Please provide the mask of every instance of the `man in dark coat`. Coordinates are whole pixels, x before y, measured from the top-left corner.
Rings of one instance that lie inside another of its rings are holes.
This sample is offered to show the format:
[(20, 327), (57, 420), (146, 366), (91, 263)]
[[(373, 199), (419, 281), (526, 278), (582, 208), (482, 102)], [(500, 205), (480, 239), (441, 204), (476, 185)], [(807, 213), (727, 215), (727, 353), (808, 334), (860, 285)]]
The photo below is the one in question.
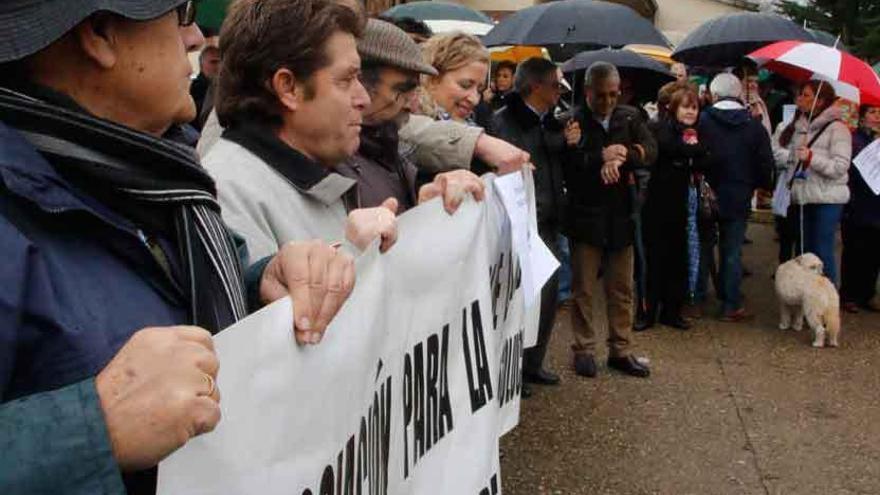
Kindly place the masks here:
[(717, 194), (719, 211), (720, 249), (719, 297), (722, 302), (722, 320), (737, 322), (750, 317), (743, 306), (740, 288), (742, 273), (741, 253), (753, 194), (758, 187), (770, 188), (774, 162), (769, 136), (761, 123), (752, 118), (742, 101), (742, 84), (734, 75), (724, 73), (715, 77), (710, 86), (714, 104), (702, 112), (698, 128), (700, 138), (706, 145), (712, 157), (707, 179)]
[(618, 104), (620, 93), (620, 77), (615, 66), (599, 61), (588, 69), (585, 82), (586, 105), (576, 113), (577, 128), (583, 135), (578, 147), (572, 151), (565, 165), (568, 206), (566, 217), (566, 235), (570, 239), (573, 275), (573, 294), (572, 323), (575, 341), (573, 345), (575, 370), (580, 376), (595, 377), (597, 370), (594, 356), (597, 339), (593, 300), (593, 287), (603, 261), (609, 333), (609, 351), (608, 366), (634, 376), (647, 377), (650, 370), (631, 354), (631, 336), (633, 321), (634, 218), (637, 187), (633, 169), (650, 166), (657, 156), (657, 147), (653, 136), (636, 109)]
[[(201, 129), (213, 105), (213, 97), (212, 93), (215, 81), (220, 71), (220, 51), (218, 47), (209, 45), (202, 50), (199, 56), (199, 63), (200, 69), (199, 73), (191, 83), (190, 88), (190, 93), (196, 105), (196, 118), (192, 121), (192, 125), (197, 129)], [(207, 103), (209, 107), (205, 112), (205, 104)]]
[(404, 31), (390, 23), (379, 19), (370, 19), (364, 35), (358, 42), (358, 51), (362, 62), (361, 79), (371, 98), (370, 103), (364, 112), (359, 147), (355, 155), (336, 167), (338, 173), (356, 180), (360, 205), (367, 207), (379, 206), (390, 197), (396, 200), (398, 214), (417, 205), (416, 185), (417, 167), (400, 153), (399, 129), (415, 108), (420, 74), (437, 75), (436, 70), (428, 64), (424, 63), (418, 46)]
[[(362, 62), (360, 79), (370, 96), (370, 102), (364, 110), (358, 149), (353, 156), (332, 169), (341, 175), (356, 180), (357, 206), (364, 208), (383, 206), (401, 213), (417, 205), (434, 186), (417, 190), (417, 167), (401, 151), (399, 132), (401, 125), (405, 124), (418, 105), (417, 93), (421, 74), (436, 75), (436, 69), (424, 62), (419, 47), (403, 30), (388, 22), (378, 19), (369, 19), (364, 34), (358, 41), (357, 49)], [(448, 181), (465, 181), (477, 190), (483, 187), (479, 178), (468, 170), (453, 170), (435, 176), (435, 185)], [(444, 195), (444, 200), (451, 200), (453, 195)]]
[[(0, 280), (0, 446), (0, 493), (131, 494), (155, 493), (155, 465), (192, 437), (212, 430), (221, 418), (215, 381), (218, 364), (210, 337), (261, 305), (291, 294), (295, 302), (296, 340), (314, 342), (351, 291), (351, 275), (322, 281), (344, 288), (341, 299), (330, 290), (322, 301), (314, 300), (314, 285), (331, 263), (350, 273), (352, 258), (321, 242), (292, 244), (247, 268), (241, 265), (240, 245), (220, 219), (214, 182), (200, 167), (192, 150), (161, 137), (196, 114), (186, 83), (191, 68), (186, 54), (205, 42), (195, 23), (195, 2), (182, 0), (87, 0), (76, 2), (48, 0), (0, 3), (0, 65)], [(303, 258), (321, 263), (317, 278), (300, 268)], [(329, 6), (335, 16), (354, 15), (346, 8)], [(322, 316), (321, 304), (335, 307)]]
[[(565, 147), (563, 128), (551, 113), (560, 98), (561, 87), (556, 67), (551, 61), (539, 58), (533, 58), (523, 62), (518, 68), (515, 77), (515, 92), (508, 95), (505, 107), (495, 113), (492, 128), (497, 136), (530, 153), (531, 160), (535, 167), (534, 177), (538, 228), (541, 239), (556, 254), (563, 211), (563, 174), (561, 164)], [(558, 295), (558, 274), (554, 274), (542, 290), (539, 332), (536, 346), (524, 352), (523, 373), (524, 382), (552, 385), (558, 384), (560, 377), (542, 368), (554, 322)]]

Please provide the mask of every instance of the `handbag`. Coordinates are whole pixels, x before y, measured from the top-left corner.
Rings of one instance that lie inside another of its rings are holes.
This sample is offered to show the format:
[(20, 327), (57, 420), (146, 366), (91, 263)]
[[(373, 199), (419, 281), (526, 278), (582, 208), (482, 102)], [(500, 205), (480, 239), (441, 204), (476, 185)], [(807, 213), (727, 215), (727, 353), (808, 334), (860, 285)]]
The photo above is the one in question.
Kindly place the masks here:
[(697, 178), (698, 200), (698, 218), (704, 222), (717, 220), (719, 213), (719, 208), (717, 195), (701, 173)]

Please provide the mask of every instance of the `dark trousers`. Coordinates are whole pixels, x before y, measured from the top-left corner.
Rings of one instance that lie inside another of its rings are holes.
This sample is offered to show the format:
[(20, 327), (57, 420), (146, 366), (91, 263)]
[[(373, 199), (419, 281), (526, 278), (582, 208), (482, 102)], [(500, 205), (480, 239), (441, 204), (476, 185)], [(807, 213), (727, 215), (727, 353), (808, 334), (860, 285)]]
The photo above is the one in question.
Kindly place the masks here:
[(686, 224), (674, 222), (660, 222), (658, 218), (659, 225), (647, 225), (647, 282), (648, 308), (651, 315), (656, 317), (661, 310), (663, 315), (670, 318), (674, 318), (679, 316), (686, 297), (688, 278), (688, 254)]
[(719, 278), (721, 292), (719, 296), (722, 301), (724, 312), (731, 312), (742, 308), (741, 282), (742, 276), (742, 247), (744, 242), (747, 223), (746, 217), (741, 219), (724, 219), (719, 222), (720, 238), (720, 258), (721, 262)]
[(794, 210), (791, 206), (787, 217), (778, 216), (774, 216), (774, 220), (775, 228), (779, 241), (778, 260), (780, 265), (796, 256), (795, 249), (797, 245), (799, 233), (794, 221)]
[[(559, 292), (559, 270), (557, 270), (544, 286), (541, 293), (541, 303), (538, 333), (536, 345), (525, 350), (523, 354), (523, 374), (534, 374), (542, 368), (555, 321)], [(559, 233), (556, 226), (539, 225), (539, 235), (543, 241), (555, 256), (559, 260), (558, 239)]]
[(843, 249), (842, 253), (841, 272), (842, 279), (841, 294), (842, 301), (865, 305), (872, 299), (875, 293), (878, 274), (880, 270), (880, 228), (874, 226), (860, 225), (844, 222), (842, 228)]

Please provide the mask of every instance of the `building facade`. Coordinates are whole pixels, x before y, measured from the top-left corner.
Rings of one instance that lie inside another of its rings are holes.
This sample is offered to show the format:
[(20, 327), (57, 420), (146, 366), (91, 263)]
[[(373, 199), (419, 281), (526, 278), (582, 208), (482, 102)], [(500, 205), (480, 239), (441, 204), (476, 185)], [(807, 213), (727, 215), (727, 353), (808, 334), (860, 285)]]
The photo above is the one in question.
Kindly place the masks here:
[[(662, 31), (673, 44), (678, 43), (693, 29), (704, 21), (721, 15), (738, 12), (759, 10), (760, 0), (607, 0), (629, 6), (645, 17), (652, 20), (660, 31)], [(525, 7), (545, 2), (543, 0), (443, 0), (463, 4), (486, 13), (496, 19), (500, 19), (509, 14)], [(404, 0), (365, 0), (368, 10), (373, 13), (380, 12), (394, 5), (407, 2)]]

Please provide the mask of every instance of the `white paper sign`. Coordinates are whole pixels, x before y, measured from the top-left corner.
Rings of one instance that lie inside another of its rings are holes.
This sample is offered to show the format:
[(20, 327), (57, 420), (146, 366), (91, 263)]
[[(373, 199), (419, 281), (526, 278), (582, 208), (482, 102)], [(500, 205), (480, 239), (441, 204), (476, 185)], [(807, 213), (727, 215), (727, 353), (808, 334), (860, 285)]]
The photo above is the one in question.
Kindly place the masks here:
[(875, 195), (880, 194), (880, 140), (875, 139), (872, 143), (863, 149), (856, 157), (853, 161), (855, 166)]
[[(512, 254), (511, 227), (490, 183), (484, 203), (466, 202), (453, 217), (445, 213), (437, 199), (400, 217), (398, 243), (383, 255), (375, 247), (357, 260), (357, 286), (318, 346), (298, 346), (291, 336), (291, 301), (283, 299), (215, 336), (215, 347), (221, 364), (217, 382), (222, 394), (222, 420), (215, 431), (194, 439), (159, 465), (159, 495), (229, 494), (294, 495), (353, 494), (458, 494), (491, 495), (501, 493), (497, 439), (518, 423), (522, 351), (537, 335), (537, 311), (525, 308), (519, 266)], [(527, 187), (527, 204), (535, 201)]]
[(783, 106), (783, 116), (781, 126), (787, 126), (794, 118), (796, 114), (797, 110), (797, 106), (793, 104), (787, 104)]
[(534, 210), (529, 210), (529, 192), (524, 181), (522, 173), (511, 173), (496, 179), (495, 184), (509, 217), (512, 227), (512, 233), (513, 243), (523, 269), (523, 276), (524, 292), (527, 308), (539, 303), (541, 289), (560, 265), (538, 234)]

